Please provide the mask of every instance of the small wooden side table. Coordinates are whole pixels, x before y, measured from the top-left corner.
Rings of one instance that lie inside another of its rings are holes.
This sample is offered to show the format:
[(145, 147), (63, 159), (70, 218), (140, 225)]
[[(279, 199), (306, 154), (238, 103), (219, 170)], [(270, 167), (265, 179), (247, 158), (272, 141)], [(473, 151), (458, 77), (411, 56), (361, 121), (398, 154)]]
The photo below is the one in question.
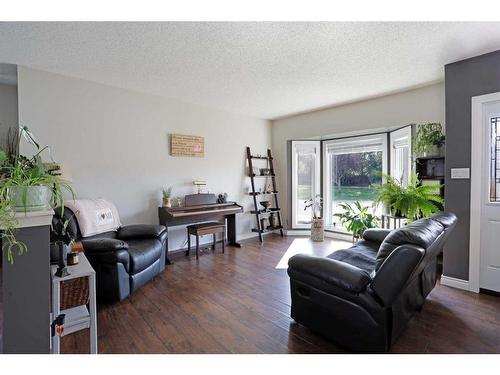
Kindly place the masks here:
[[(83, 329), (90, 329), (90, 354), (97, 354), (97, 326), (96, 303), (96, 291), (95, 272), (82, 251), (79, 255), (79, 263), (76, 265), (68, 266), (67, 268), (70, 275), (63, 277), (54, 276), (58, 266), (51, 266), (52, 286), (52, 320), (61, 314), (65, 314), (64, 331), (61, 336), (67, 335)], [(61, 311), (61, 283), (66, 281), (84, 277), (88, 277), (89, 287), (89, 301), (88, 305), (83, 305), (70, 308)], [(52, 337), (52, 354), (60, 354), (60, 336), (56, 335)]]

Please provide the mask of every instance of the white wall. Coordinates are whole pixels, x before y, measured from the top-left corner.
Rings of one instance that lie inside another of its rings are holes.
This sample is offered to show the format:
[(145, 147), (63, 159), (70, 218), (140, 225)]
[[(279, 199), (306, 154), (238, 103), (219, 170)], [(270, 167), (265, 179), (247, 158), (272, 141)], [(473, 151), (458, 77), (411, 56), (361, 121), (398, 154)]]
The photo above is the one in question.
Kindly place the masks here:
[(18, 102), (17, 87), (13, 85), (0, 84), (0, 148), (5, 149), (7, 142), (7, 135), (9, 128), (17, 128), (18, 124)]
[[(243, 205), (246, 211), (251, 210), (251, 199), (245, 194), (250, 181), (245, 176), (245, 147), (248, 145), (263, 154), (270, 145), (270, 126), (268, 121), (245, 117), (188, 104), (155, 96), (129, 91), (78, 79), (53, 74), (22, 67), (18, 67), (19, 109), (20, 121), (33, 130), (41, 145), (51, 145), (54, 160), (64, 164), (72, 175), (74, 188), (79, 198), (104, 197), (113, 201), (119, 210), (123, 224), (142, 223), (158, 223), (157, 208), (161, 202), (160, 187), (173, 185), (173, 196), (183, 196), (194, 192), (192, 181), (198, 179), (207, 180), (209, 190), (216, 193), (227, 192), (230, 200), (234, 200)], [(169, 132), (205, 136), (205, 158), (183, 158), (169, 156), (168, 141)], [(239, 236), (248, 236), (255, 225), (253, 215), (246, 213), (237, 216)], [(186, 238), (185, 227), (178, 227), (170, 232), (169, 245), (171, 250), (182, 246)]]
[(278, 187), (281, 191), (280, 198), (283, 209), (283, 217), (286, 221), (288, 217), (288, 188), (289, 180), (287, 164), (287, 141), (292, 140), (313, 138), (360, 133), (361, 134), (376, 130), (385, 130), (410, 124), (431, 121), (445, 123), (444, 84), (440, 83), (421, 88), (373, 99), (307, 113), (272, 121), (272, 144), (278, 177)]

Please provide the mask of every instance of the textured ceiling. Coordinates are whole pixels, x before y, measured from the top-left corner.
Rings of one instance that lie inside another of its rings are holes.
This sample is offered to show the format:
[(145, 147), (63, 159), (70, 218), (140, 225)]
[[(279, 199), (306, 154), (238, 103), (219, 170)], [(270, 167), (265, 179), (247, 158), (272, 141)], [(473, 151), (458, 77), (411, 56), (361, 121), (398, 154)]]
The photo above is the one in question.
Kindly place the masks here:
[(130, 89), (149, 93), (256, 117), (270, 119), (305, 111), (375, 96), (442, 80), (444, 64), (476, 55), (500, 49), (500, 23), (279, 23), (205, 23), (201, 22), (169, 23), (0, 23), (0, 62), (13, 63)]

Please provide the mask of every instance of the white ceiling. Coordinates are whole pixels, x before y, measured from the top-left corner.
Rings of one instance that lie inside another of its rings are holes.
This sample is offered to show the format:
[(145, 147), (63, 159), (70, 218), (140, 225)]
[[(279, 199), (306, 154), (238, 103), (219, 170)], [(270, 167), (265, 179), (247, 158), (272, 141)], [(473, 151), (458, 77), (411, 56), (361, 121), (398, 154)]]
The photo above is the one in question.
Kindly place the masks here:
[(329, 22), (325, 23), (206, 23), (202, 22), (166, 23), (0, 23), (0, 62), (13, 63), (139, 91), (150, 93), (260, 118), (272, 119), (296, 113), (384, 94), (443, 80), (443, 65), (457, 60), (500, 49), (500, 23), (384, 23), (380, 22), (364, 23)]

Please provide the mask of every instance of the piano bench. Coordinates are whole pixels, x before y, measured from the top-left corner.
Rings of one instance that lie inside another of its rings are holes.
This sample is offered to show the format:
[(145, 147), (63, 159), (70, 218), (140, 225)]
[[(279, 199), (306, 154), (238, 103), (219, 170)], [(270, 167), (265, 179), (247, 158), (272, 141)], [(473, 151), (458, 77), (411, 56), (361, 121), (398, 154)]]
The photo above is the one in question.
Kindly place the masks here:
[(209, 222), (200, 224), (190, 225), (187, 227), (188, 241), (188, 248), (186, 252), (186, 256), (188, 256), (190, 252), (191, 248), (191, 235), (196, 236), (196, 259), (199, 259), (199, 237), (204, 235), (211, 234), (213, 235), (213, 242), (212, 249), (215, 250), (216, 240), (216, 233), (222, 233), (222, 254), (225, 250), (225, 223), (215, 222)]

